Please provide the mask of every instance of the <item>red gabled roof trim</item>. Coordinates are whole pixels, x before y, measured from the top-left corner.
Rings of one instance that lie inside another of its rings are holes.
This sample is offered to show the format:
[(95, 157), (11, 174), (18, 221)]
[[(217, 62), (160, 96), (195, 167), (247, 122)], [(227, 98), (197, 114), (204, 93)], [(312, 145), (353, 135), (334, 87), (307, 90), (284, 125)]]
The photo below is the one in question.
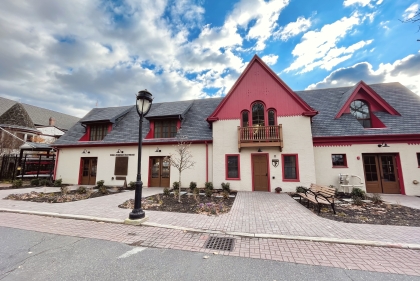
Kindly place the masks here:
[(359, 136), (349, 136), (327, 137), (313, 137), (313, 146), (330, 146), (360, 144), (380, 144), (384, 142), (388, 144), (393, 143), (406, 143), (411, 144), (416, 143), (420, 143), (420, 134), (401, 134), (397, 135), (381, 135)]
[(388, 113), (392, 115), (398, 115), (400, 116), (399, 112), (396, 110), (388, 103), (378, 94), (369, 86), (363, 81), (361, 80), (348, 99), (344, 104), (335, 117), (336, 119), (342, 116), (342, 115), (350, 105), (350, 104), (361, 89), (364, 89), (366, 93), (378, 103), (382, 108), (384, 110)]
[[(138, 142), (126, 143), (103, 143), (89, 144), (88, 142), (85, 142), (81, 143), (74, 144), (58, 145), (53, 145), (51, 146), (55, 148), (86, 147), (101, 147), (120, 146), (131, 146), (138, 145)], [(151, 145), (159, 145), (176, 144), (179, 142), (177, 141), (163, 141), (147, 142), (145, 138), (143, 141), (142, 146)], [(212, 140), (191, 140), (193, 141), (186, 140), (187, 143), (198, 144), (212, 143)]]
[(282, 80), (276, 75), (272, 69), (265, 64), (259, 56), (255, 54), (245, 69), (225, 97), (212, 113), (206, 120), (210, 123), (219, 120), (218, 114), (237, 87), (241, 82), (245, 76), (249, 71), (254, 62), (259, 62), (264, 69), (268, 71), (271, 76), (280, 83), (297, 103), (301, 105), (305, 110), (301, 115), (308, 116), (315, 116), (318, 112), (310, 107), (305, 101), (301, 98)]

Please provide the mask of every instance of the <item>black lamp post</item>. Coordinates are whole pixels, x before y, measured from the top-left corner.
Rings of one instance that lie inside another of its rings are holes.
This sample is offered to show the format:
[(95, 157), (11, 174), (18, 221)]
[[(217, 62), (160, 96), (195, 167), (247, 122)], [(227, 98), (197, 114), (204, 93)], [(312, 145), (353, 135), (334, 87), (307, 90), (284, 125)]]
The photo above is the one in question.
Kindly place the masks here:
[(149, 111), (151, 107), (153, 98), (151, 93), (146, 90), (138, 91), (138, 95), (136, 97), (136, 108), (139, 115), (139, 131), (138, 154), (138, 164), (136, 186), (135, 193), (135, 197), (134, 208), (129, 215), (129, 219), (134, 220), (141, 219), (145, 217), (145, 213), (141, 208), (142, 188), (143, 184), (141, 180), (141, 169), (142, 135), (142, 126), (143, 118)]

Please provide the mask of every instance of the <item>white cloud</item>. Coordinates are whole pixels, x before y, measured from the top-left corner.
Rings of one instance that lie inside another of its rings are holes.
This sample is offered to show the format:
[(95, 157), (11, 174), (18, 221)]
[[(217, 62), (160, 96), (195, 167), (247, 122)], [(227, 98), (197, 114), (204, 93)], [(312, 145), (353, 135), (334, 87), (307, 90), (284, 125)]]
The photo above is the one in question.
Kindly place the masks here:
[(304, 34), (300, 43), (296, 45), (292, 53), (296, 60), (284, 71), (288, 72), (299, 69), (301, 74), (312, 70), (317, 67), (330, 70), (336, 65), (350, 58), (354, 52), (370, 44), (373, 40), (360, 41), (346, 48), (344, 47), (337, 47), (337, 42), (344, 38), (353, 28), (355, 26), (360, 24), (363, 20), (358, 13), (354, 13), (350, 18), (345, 17), (331, 24), (324, 25), (319, 31), (310, 31)]
[(403, 15), (403, 19), (406, 20), (407, 20), (413, 17), (418, 13), (419, 9), (419, 4), (414, 3), (408, 7), (405, 11)]
[(274, 39), (275, 38), (279, 38), (284, 41), (286, 41), (290, 38), (304, 32), (310, 28), (312, 23), (310, 18), (306, 19), (303, 17), (299, 17), (296, 22), (292, 22), (288, 23), (285, 27), (281, 28), (273, 34)]
[(267, 65), (273, 65), (277, 63), (278, 57), (277, 55), (271, 54), (270, 55), (266, 55), (261, 58)]
[[(345, 0), (343, 3), (344, 6), (347, 7), (353, 5), (359, 5), (363, 7), (367, 6), (372, 8), (374, 6), (370, 3), (374, 1), (375, 0)], [(382, 0), (377, 0), (375, 4), (378, 5), (379, 5), (384, 1)]]
[(369, 84), (388, 82), (399, 82), (407, 87), (415, 93), (420, 95), (420, 74), (417, 69), (420, 69), (420, 52), (409, 55), (400, 60), (397, 60), (392, 63), (380, 64), (376, 70), (374, 70), (371, 64), (367, 62), (358, 63), (350, 67), (342, 68), (334, 71), (320, 82), (309, 85), (306, 89), (311, 89), (346, 86), (352, 86), (361, 80), (362, 80)]
[(380, 22), (380, 26), (381, 26), (387, 31), (391, 30), (390, 29), (388, 26), (388, 24), (391, 22), (389, 21), (382, 21)]

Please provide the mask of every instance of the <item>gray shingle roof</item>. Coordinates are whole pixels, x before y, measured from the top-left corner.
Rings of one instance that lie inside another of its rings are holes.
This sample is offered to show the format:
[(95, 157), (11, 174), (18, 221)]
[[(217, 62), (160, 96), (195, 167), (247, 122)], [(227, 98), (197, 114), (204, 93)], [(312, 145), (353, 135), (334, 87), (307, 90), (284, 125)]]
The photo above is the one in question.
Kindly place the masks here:
[(24, 107), (19, 103), (16, 103), (0, 116), (0, 124), (5, 124), (23, 127), (26, 127), (30, 129), (34, 129), (37, 130), (35, 126)]
[[(32, 121), (35, 125), (45, 126), (49, 126), (49, 118), (52, 117), (56, 120), (55, 125), (58, 128), (66, 130), (70, 129), (75, 123), (77, 123), (80, 118), (66, 114), (47, 109), (27, 104), (22, 103), (22, 105), (25, 109), (30, 117)], [(11, 107), (18, 102), (6, 98), (0, 97), (0, 115), (7, 111)]]
[(189, 110), (193, 103), (193, 101), (182, 101), (178, 102), (171, 102), (155, 104), (152, 104), (152, 107), (146, 117), (148, 119), (159, 118), (163, 118), (171, 116), (180, 116), (185, 117), (185, 113)]
[[(79, 140), (85, 133), (85, 129), (81, 123), (84, 118), (74, 126), (64, 135), (54, 143), (54, 146), (77, 145), (85, 145), (113, 143), (138, 143), (139, 118), (135, 106), (130, 106), (128, 113), (120, 118), (113, 126), (112, 131), (106, 135), (102, 141), (97, 141), (79, 142)], [(185, 114), (184, 120), (182, 121), (180, 133), (189, 141), (212, 140), (212, 132), (206, 119), (215, 109), (223, 98), (213, 98), (211, 99), (206, 99), (192, 100), (187, 102), (183, 101), (169, 103), (175, 108), (185, 108), (185, 104), (191, 104), (188, 111)], [(143, 143), (166, 142), (175, 141), (178, 139), (177, 138), (153, 139), (145, 139)], [(142, 130), (143, 138), (148, 134), (150, 125), (148, 120), (144, 117)], [(151, 112), (162, 105), (161, 103), (152, 104)], [(108, 108), (103, 108), (102, 111), (107, 111)], [(94, 109), (86, 115), (91, 114)], [(110, 108), (111, 112), (115, 109)]]
[(97, 108), (92, 109), (88, 114), (81, 119), (80, 120), (81, 123), (96, 122), (104, 121), (108, 122), (115, 123), (116, 119), (127, 113), (134, 106), (124, 106), (120, 107)]
[(420, 121), (418, 113), (420, 110), (420, 97), (399, 83), (383, 83), (377, 84), (369, 85), (372, 89), (401, 114), (401, 116), (391, 115), (385, 112), (374, 112), (373, 114), (379, 118), (387, 128), (381, 129), (365, 129), (350, 113), (344, 114), (339, 118), (335, 119), (340, 104), (343, 104), (343, 95), (348, 95), (348, 91), (354, 87), (348, 87), (324, 89), (295, 92), (300, 96), (312, 107), (319, 111), (319, 114), (313, 117), (312, 130), (313, 137), (342, 136), (357, 136), (380, 135), (405, 134), (420, 134)]

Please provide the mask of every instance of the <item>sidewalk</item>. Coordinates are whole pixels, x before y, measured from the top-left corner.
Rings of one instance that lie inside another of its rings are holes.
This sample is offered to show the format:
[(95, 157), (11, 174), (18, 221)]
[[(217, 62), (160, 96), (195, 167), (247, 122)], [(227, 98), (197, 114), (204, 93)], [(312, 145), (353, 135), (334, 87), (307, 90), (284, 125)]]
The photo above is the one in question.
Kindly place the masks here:
[[(382, 246), (386, 244), (396, 247), (420, 248), (420, 228), (414, 227), (353, 224), (338, 222), (319, 217), (286, 194), (278, 194), (258, 192), (239, 192), (230, 213), (216, 217), (193, 214), (177, 213), (150, 211), (145, 211), (149, 219), (144, 225), (157, 227), (206, 232), (210, 231), (246, 237), (269, 238), (277, 238), (354, 244)], [(134, 191), (127, 191), (122, 193), (80, 201), (56, 204), (41, 203), (7, 200), (0, 200), (0, 210), (19, 211), (47, 212), (75, 216), (87, 216), (113, 220), (117, 222), (121, 222), (128, 217), (130, 210), (118, 208), (118, 205), (129, 199), (134, 198)], [(44, 192), (43, 188), (37, 188), (14, 190), (0, 190), (0, 199), (12, 193), (20, 193), (33, 191)], [(143, 197), (162, 192), (162, 188), (143, 188)]]

